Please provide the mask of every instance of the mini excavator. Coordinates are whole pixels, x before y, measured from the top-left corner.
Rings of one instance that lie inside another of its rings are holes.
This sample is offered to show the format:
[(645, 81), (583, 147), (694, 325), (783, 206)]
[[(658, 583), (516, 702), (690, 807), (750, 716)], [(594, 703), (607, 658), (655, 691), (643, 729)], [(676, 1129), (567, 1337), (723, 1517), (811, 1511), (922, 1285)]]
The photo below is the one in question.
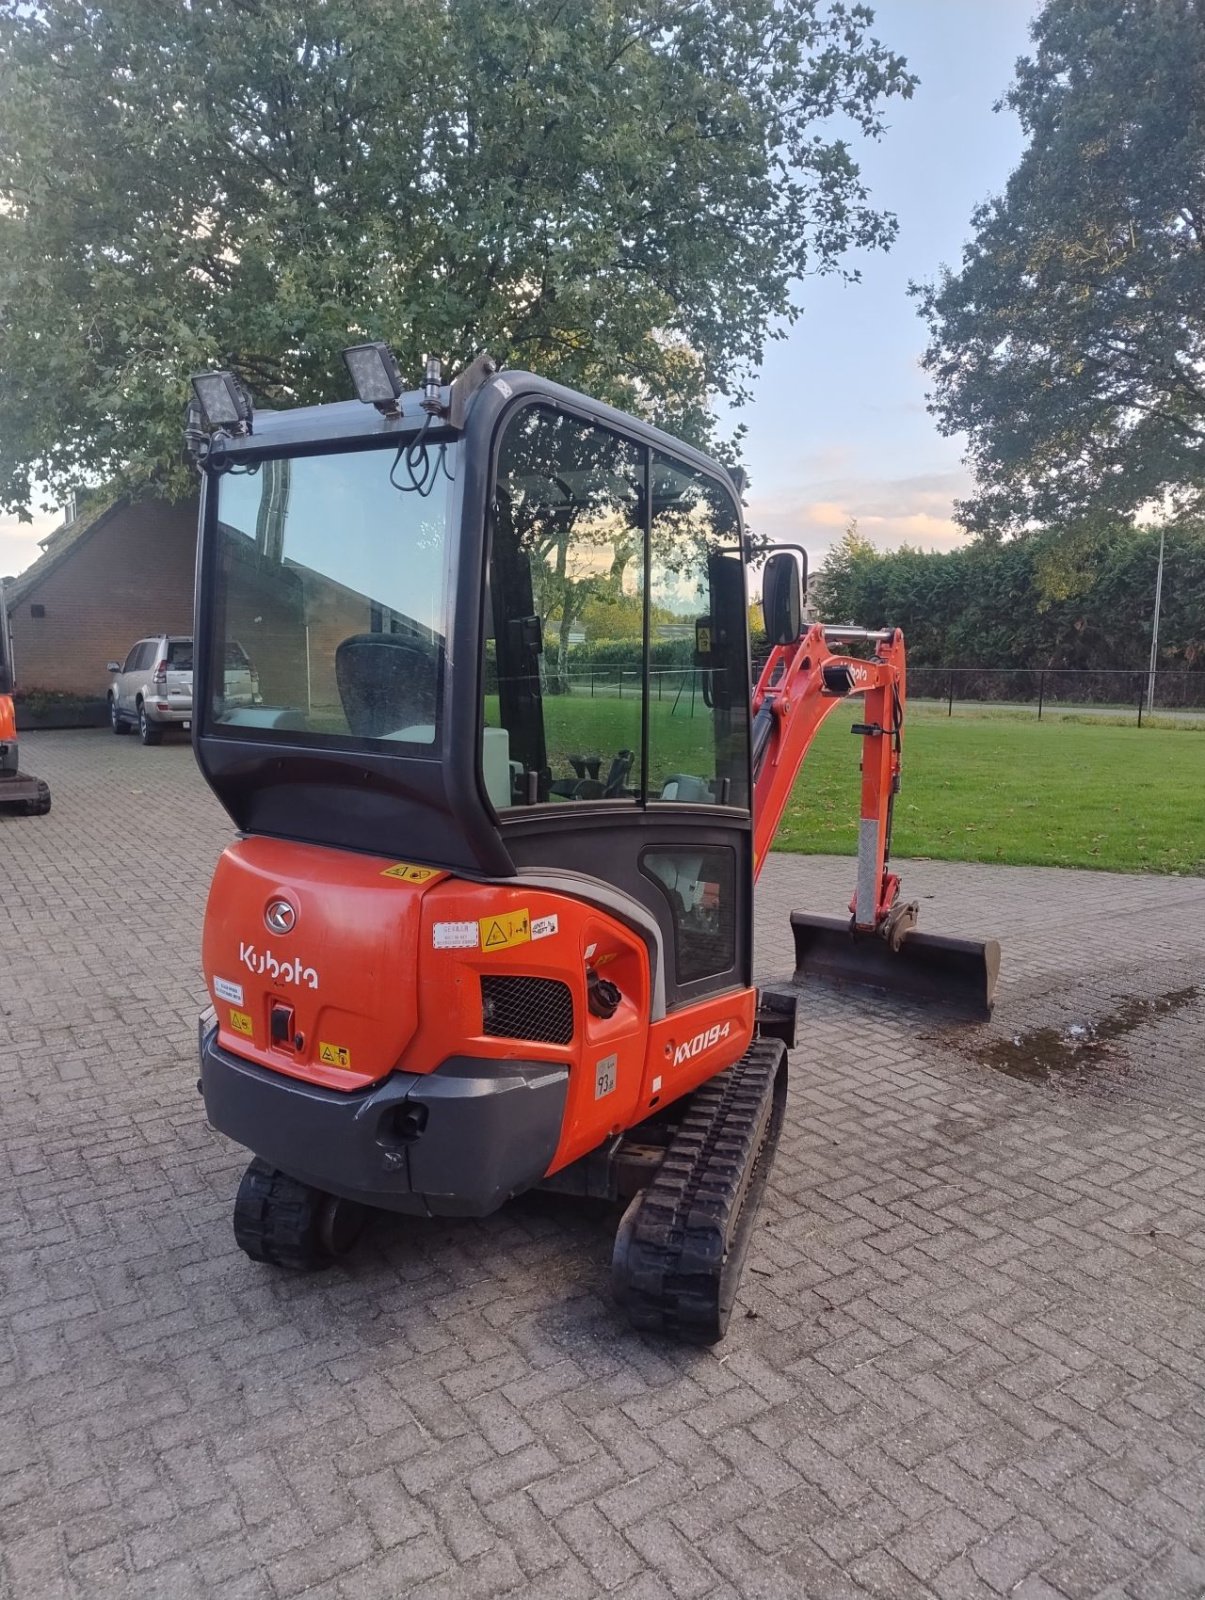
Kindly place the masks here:
[[(990, 1008), (997, 947), (921, 934), (888, 859), (906, 702), (902, 634), (804, 625), (806, 558), (795, 547), (772, 550), (763, 569), (763, 607), (771, 650), (752, 693), (746, 574), (750, 556), (736, 484), (723, 468), (678, 440), (584, 395), (480, 357), (450, 386), (432, 359), (419, 389), (406, 392), (388, 347), (369, 343), (344, 352), (357, 400), (279, 412), (257, 411), (235, 372), (194, 377), (185, 438), (202, 480), (195, 630), (195, 757), (240, 834), (216, 868), (204, 921), (203, 968), (212, 1004), (199, 1020), (200, 1088), (210, 1124), (254, 1153), (233, 1205), (236, 1241), (253, 1260), (298, 1270), (325, 1265), (352, 1246), (370, 1207), (425, 1217), (483, 1216), (531, 1188), (610, 1200), (622, 1209), (613, 1254), (614, 1294), (635, 1327), (702, 1344), (722, 1338), (782, 1125), (795, 994), (757, 992), (752, 977), (753, 889), (813, 734), (837, 706), (860, 700), (861, 798), (856, 889), (847, 917), (793, 917), (800, 975), (903, 991), (981, 1017)], [(232, 684), (250, 658), (261, 692), (253, 705)], [(610, 639), (611, 666), (590, 657), (595, 639)]]
[(48, 784), (19, 769), (16, 718), (13, 696), (15, 688), (15, 674), (11, 630), (2, 583), (0, 583), (0, 812), (9, 811), (25, 815), (43, 815), (50, 811), (51, 798)]

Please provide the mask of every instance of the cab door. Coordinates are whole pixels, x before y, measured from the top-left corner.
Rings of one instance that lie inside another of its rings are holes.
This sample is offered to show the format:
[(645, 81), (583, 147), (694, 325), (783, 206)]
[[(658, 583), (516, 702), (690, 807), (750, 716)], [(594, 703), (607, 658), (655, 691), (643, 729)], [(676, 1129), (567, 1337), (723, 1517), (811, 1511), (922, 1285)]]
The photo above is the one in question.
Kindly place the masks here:
[(511, 802), (496, 807), (508, 851), (523, 875), (575, 873), (582, 896), (606, 894), (658, 926), (664, 1000), (669, 1011), (750, 983), (752, 863), (749, 760), (749, 671), (745, 575), (739, 505), (726, 478), (710, 463), (560, 406), (537, 402), (512, 416), (498, 447), (491, 524), (483, 703), (484, 738), (504, 740)]
[(118, 679), (117, 690), (119, 711), (128, 718), (136, 718), (135, 702), (140, 675), (149, 655), (154, 649), (154, 641), (140, 641), (129, 652)]

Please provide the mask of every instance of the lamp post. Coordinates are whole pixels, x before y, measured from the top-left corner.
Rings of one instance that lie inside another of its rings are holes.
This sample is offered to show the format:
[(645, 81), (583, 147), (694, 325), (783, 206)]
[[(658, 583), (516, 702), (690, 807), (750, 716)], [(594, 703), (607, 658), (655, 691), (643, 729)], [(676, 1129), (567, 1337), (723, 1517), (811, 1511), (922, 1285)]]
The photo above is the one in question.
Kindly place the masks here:
[(1165, 528), (1161, 527), (1154, 607), (1151, 650), (1148, 676), (1147, 705), (1148, 714), (1153, 713), (1156, 675), (1157, 654), (1164, 566)]

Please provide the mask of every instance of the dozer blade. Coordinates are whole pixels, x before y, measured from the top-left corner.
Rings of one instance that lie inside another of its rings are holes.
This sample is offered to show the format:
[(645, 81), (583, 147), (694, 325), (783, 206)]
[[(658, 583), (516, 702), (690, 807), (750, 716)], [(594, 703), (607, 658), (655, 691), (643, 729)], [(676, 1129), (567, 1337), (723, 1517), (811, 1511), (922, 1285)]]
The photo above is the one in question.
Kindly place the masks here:
[(885, 939), (871, 935), (854, 938), (847, 920), (792, 912), (791, 921), (796, 946), (796, 982), (819, 978), (840, 986), (855, 985), (902, 996), (920, 1003), (937, 1006), (952, 1017), (981, 1022), (990, 1018), (1000, 963), (1000, 947), (996, 940), (977, 941), (937, 935), (911, 930), (903, 935), (898, 951), (893, 951)]

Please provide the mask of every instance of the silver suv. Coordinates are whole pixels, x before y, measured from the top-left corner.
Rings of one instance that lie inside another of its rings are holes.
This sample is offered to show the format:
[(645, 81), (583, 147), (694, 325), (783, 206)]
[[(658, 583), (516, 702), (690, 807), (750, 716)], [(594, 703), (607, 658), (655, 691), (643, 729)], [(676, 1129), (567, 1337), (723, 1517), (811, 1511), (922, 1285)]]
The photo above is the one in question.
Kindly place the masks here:
[(137, 726), (143, 745), (159, 744), (166, 728), (176, 726), (191, 729), (193, 648), (192, 637), (161, 635), (139, 641), (130, 651), (124, 663), (108, 662), (108, 671), (113, 675), (108, 694), (110, 722), (114, 734), (127, 734)]

